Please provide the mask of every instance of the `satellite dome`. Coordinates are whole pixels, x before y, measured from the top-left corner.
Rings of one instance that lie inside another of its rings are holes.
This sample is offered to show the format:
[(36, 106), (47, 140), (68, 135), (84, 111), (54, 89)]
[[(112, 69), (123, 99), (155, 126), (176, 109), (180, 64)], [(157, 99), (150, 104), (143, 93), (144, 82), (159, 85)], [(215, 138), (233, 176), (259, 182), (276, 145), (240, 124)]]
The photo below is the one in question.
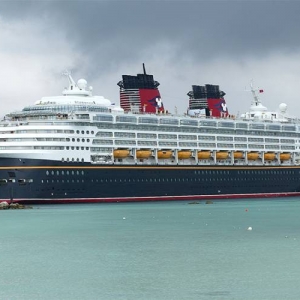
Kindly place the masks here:
[(77, 83), (78, 88), (81, 90), (85, 89), (87, 85), (87, 81), (84, 79), (79, 79)]
[(287, 104), (286, 103), (282, 103), (279, 105), (279, 109), (281, 113), (285, 113), (287, 109)]

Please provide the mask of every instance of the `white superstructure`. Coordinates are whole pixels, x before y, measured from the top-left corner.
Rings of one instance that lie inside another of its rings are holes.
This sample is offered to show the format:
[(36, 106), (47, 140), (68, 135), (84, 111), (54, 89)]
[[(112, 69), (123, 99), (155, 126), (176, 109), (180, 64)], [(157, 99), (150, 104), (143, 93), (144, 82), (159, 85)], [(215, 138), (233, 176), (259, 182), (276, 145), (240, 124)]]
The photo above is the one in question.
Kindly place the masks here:
[(77, 162), (99, 164), (184, 165), (298, 165), (300, 130), (299, 120), (287, 117), (286, 104), (280, 104), (278, 112), (270, 112), (261, 103), (255, 90), (251, 87), (254, 98), (249, 111), (241, 115), (239, 119), (229, 118), (198, 117), (186, 116), (179, 117), (169, 114), (125, 113), (122, 108), (116, 106), (109, 100), (101, 96), (93, 96), (91, 87), (87, 86), (86, 80), (80, 79), (76, 84), (70, 74), (66, 73), (69, 80), (69, 87), (64, 90), (62, 96), (52, 97), (44, 97), (33, 105), (25, 107), (22, 111), (8, 114), (0, 125), (0, 158), (37, 159), (70, 162)]

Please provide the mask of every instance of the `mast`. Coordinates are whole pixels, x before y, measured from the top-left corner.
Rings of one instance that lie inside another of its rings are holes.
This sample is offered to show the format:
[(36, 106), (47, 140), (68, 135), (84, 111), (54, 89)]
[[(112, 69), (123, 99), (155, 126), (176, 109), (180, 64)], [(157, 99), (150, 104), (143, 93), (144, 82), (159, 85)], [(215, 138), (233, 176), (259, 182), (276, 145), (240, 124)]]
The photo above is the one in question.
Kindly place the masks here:
[(250, 85), (251, 90), (250, 90), (253, 96), (254, 102), (253, 104), (256, 106), (258, 106), (260, 103), (261, 105), (261, 103), (257, 94), (255, 93), (260, 90), (258, 89), (254, 89), (253, 84), (253, 80), (251, 80)]

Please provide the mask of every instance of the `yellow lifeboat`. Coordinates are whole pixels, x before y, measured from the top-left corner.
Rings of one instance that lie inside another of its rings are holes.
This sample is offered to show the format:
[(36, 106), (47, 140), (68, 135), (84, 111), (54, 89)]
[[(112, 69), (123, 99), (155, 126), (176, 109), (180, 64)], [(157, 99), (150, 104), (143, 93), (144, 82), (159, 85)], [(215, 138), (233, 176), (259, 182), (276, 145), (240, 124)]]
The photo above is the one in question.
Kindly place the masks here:
[(276, 158), (276, 154), (272, 152), (268, 152), (270, 153), (264, 153), (264, 160), (274, 160)]
[(188, 159), (192, 156), (192, 152), (188, 150), (181, 150), (183, 151), (178, 151), (178, 159)]
[(125, 158), (129, 156), (130, 152), (129, 150), (123, 150), (117, 149), (113, 151), (114, 158)]
[(235, 159), (239, 159), (243, 158), (243, 152), (239, 151), (235, 151), (234, 153), (234, 157)]
[(247, 153), (247, 156), (248, 160), (257, 160), (259, 157), (259, 153), (257, 152), (251, 152)]
[(227, 159), (229, 155), (230, 154), (226, 151), (219, 151), (217, 152), (216, 153), (216, 159)]
[(198, 154), (198, 159), (209, 159), (211, 156), (211, 152), (209, 151), (199, 151)]
[(145, 159), (150, 157), (152, 153), (151, 150), (137, 150), (136, 153), (136, 157), (139, 159)]
[(284, 161), (285, 160), (289, 160), (291, 158), (291, 154), (289, 153), (281, 153), (280, 156), (280, 160)]
[(157, 153), (158, 159), (168, 159), (172, 157), (172, 151), (170, 150), (159, 150)]

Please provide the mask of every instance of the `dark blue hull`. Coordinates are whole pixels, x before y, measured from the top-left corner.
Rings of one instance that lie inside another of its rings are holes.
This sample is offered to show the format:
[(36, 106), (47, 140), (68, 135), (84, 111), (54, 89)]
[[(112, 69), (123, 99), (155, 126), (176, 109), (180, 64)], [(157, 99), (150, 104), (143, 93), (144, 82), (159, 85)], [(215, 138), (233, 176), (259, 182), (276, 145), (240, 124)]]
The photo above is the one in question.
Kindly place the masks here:
[(212, 166), (149, 166), (129, 165), (125, 166), (115, 165), (93, 165), (85, 163), (70, 163), (36, 160), (1, 159), (0, 176), (0, 200), (4, 200), (27, 203), (60, 203), (83, 202), (110, 202), (193, 199), (259, 197), (289, 196), (300, 195), (300, 166), (289, 167), (283, 166)]

